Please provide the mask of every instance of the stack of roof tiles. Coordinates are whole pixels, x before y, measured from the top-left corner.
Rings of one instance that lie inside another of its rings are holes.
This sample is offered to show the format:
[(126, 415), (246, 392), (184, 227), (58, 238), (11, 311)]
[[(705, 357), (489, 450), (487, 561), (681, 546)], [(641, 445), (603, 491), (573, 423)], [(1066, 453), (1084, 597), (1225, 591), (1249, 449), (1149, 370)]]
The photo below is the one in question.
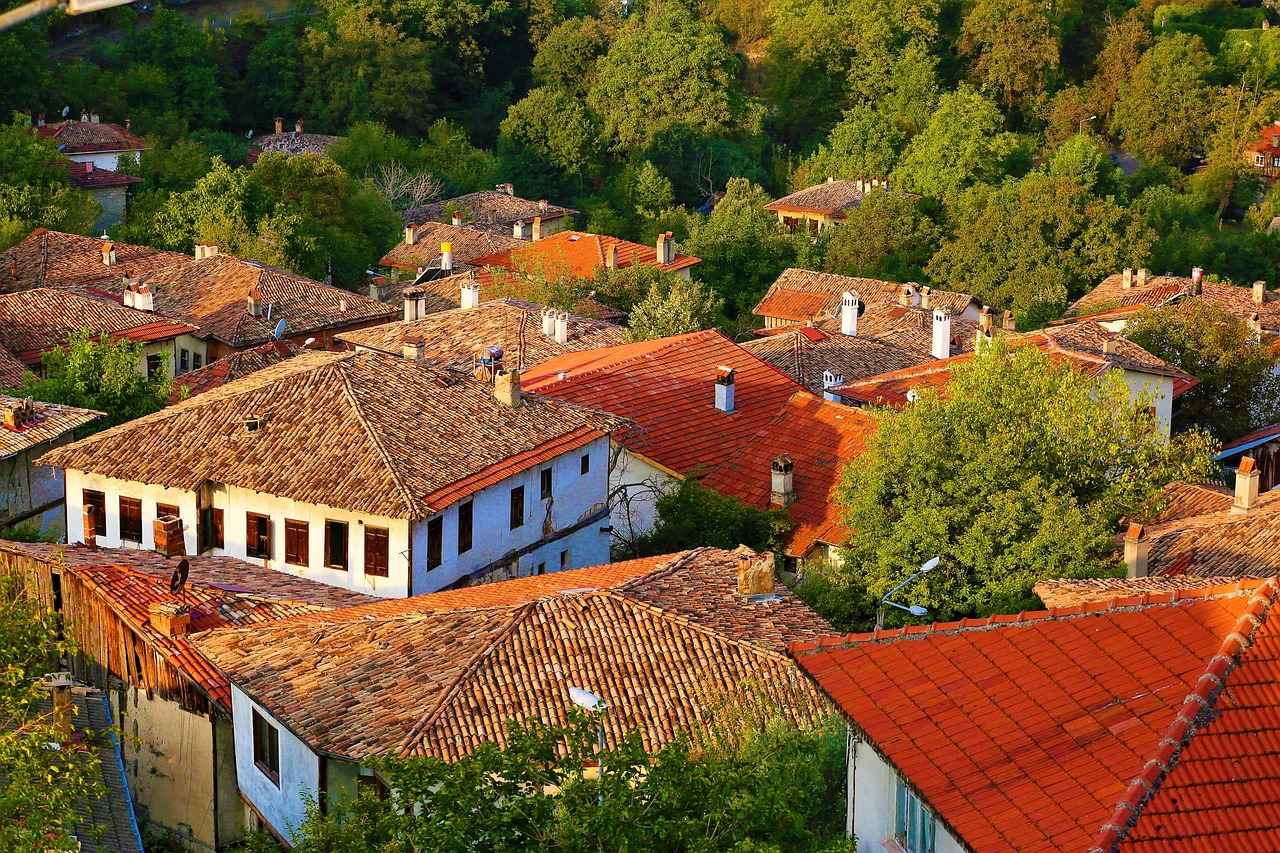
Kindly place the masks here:
[[(789, 268), (783, 272), (753, 309), (755, 316), (777, 319), (795, 323), (838, 316), (842, 296), (846, 291), (855, 294), (861, 303), (867, 306), (898, 304), (904, 287), (911, 287), (915, 296), (924, 297), (917, 286), (873, 279), (859, 278), (795, 268)], [(928, 309), (945, 308), (954, 316), (977, 304), (971, 295), (931, 288), (928, 297)]]
[(236, 685), (314, 747), (357, 760), (391, 751), (454, 759), (487, 742), (505, 743), (507, 720), (565, 721), (569, 686), (586, 686), (609, 703), (606, 739), (615, 743), (627, 730), (639, 728), (647, 748), (655, 749), (698, 722), (705, 705), (757, 686), (803, 721), (812, 721), (820, 710), (812, 689), (781, 651), (787, 641), (821, 636), (827, 624), (783, 588), (774, 600), (753, 600), (737, 594), (737, 562), (754, 554), (701, 549), (666, 557), (571, 571), (298, 618), (250, 629), (216, 631), (194, 637), (196, 646), (227, 673)]
[(479, 230), (488, 230), (500, 235), (511, 237), (514, 223), (522, 221), (532, 222), (534, 218), (540, 217), (545, 221), (573, 215), (579, 211), (539, 201), (528, 200), (503, 191), (490, 190), (476, 192), (449, 199), (441, 200), (406, 210), (403, 215), (405, 223), (444, 222), (448, 220), (447, 210), (457, 211), (466, 227)]
[[(34, 418), (15, 428), (0, 423), (0, 460), (57, 438), (71, 431), (103, 417), (105, 413), (65, 405), (34, 401)], [(21, 398), (0, 394), (0, 410), (21, 402)]]
[[(582, 447), (605, 434), (612, 422), (600, 414), (558, 401), (529, 398), (517, 409), (498, 401), (485, 383), (396, 358), (373, 353), (304, 352), (171, 407), (49, 452), (39, 463), (190, 491), (209, 480), (312, 503), (394, 518), (421, 519), (477, 490), (547, 458)], [(248, 432), (245, 421), (264, 418), (262, 428)]]
[(118, 281), (124, 278), (136, 278), (165, 267), (193, 262), (190, 256), (127, 243), (111, 242), (117, 262), (109, 266), (103, 263), (103, 250), (106, 240), (37, 228), (21, 242), (0, 254), (0, 292), (8, 292), (37, 287), (66, 287)]
[(1274, 686), (1280, 675), (1280, 631), (1273, 610), (1279, 579), (1087, 604), (1075, 607), (794, 644), (790, 652), (883, 757), (966, 850), (993, 851), (1242, 850), (1280, 850), (1280, 829), (1273, 817), (1280, 804), (1280, 730)]
[(1105, 278), (1101, 283), (1070, 306), (1066, 313), (1067, 318), (1084, 317), (1100, 321), (1126, 319), (1144, 307), (1158, 307), (1172, 300), (1192, 298), (1217, 303), (1239, 318), (1245, 319), (1256, 313), (1263, 329), (1274, 334), (1280, 334), (1280, 294), (1264, 291), (1264, 302), (1254, 302), (1253, 288), (1218, 283), (1206, 280), (1202, 282), (1200, 295), (1195, 297), (1192, 278), (1173, 276), (1151, 276), (1144, 286), (1124, 287), (1124, 278), (1120, 273)]
[[(771, 495), (770, 462), (784, 452), (794, 459), (795, 502), (788, 509), (796, 525), (787, 545), (787, 553), (802, 557), (818, 542), (840, 546), (846, 538), (830, 495), (844, 462), (862, 452), (874, 422), (867, 414), (818, 398), (784, 374), (713, 330), (566, 355), (541, 364), (526, 375), (526, 386), (537, 393), (609, 411), (640, 426), (616, 431), (615, 440), (637, 455), (684, 476), (701, 475), (704, 483), (756, 506), (768, 507)], [(723, 412), (714, 405), (714, 379), (719, 366), (735, 370), (735, 411)]]
[(623, 344), (624, 334), (621, 328), (610, 323), (572, 315), (568, 317), (566, 343), (561, 344), (542, 332), (542, 306), (509, 298), (484, 303), (474, 308), (445, 310), (414, 321), (372, 327), (337, 335), (338, 339), (349, 346), (397, 355), (402, 354), (406, 341), (422, 341), (425, 362), (470, 370), (473, 356), (479, 349), (497, 345), (504, 349), (504, 365), (524, 370), (565, 353)]

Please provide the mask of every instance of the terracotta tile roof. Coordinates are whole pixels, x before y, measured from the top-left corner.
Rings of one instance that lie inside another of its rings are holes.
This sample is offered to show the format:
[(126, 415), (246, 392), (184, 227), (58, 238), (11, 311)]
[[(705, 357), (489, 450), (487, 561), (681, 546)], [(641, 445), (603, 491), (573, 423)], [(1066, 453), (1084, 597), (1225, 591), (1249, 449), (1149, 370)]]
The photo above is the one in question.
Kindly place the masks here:
[(253, 140), (248, 162), (255, 163), (260, 154), (268, 152), (277, 152), (292, 156), (310, 153), (320, 156), (327, 156), (328, 149), (336, 142), (344, 140), (346, 137), (309, 133), (285, 132), (265, 135)]
[(53, 140), (62, 155), (132, 151), (146, 149), (146, 143), (123, 126), (111, 123), (89, 122), (70, 119), (36, 127), (41, 135)]
[(1147, 526), (1161, 525), (1210, 513), (1229, 511), (1233, 502), (1233, 491), (1223, 486), (1194, 483), (1183, 481), (1176, 481), (1167, 485), (1152, 502), (1152, 507), (1158, 511), (1147, 520)]
[[(704, 703), (757, 682), (800, 719), (813, 719), (819, 709), (816, 695), (785, 656), (773, 650), (792, 635), (812, 636), (826, 624), (793, 597), (756, 603), (723, 592), (736, 586), (736, 554), (701, 549), (629, 584), (586, 591), (567, 590), (492, 606), (440, 609), (429, 596), (397, 602), (397, 613), (355, 620), (297, 619), (251, 629), (214, 631), (193, 638), (198, 648), (226, 670), (232, 681), (315, 749), (357, 759), (393, 750), (456, 759), (486, 742), (506, 743), (506, 720), (536, 718), (563, 722), (570, 685), (586, 686), (610, 703), (607, 738), (615, 743), (627, 729), (639, 727), (647, 747), (656, 748), (697, 721)], [(687, 603), (691, 597), (718, 601), (719, 608)]]
[(974, 851), (1115, 851), (1124, 839), (1150, 850), (1271, 849), (1275, 807), (1280, 804), (1280, 744), (1274, 683), (1280, 672), (1276, 619), (1269, 618), (1280, 578), (1243, 584), (1100, 603), (791, 645), (796, 660), (965, 848)]
[(126, 186), (141, 183), (141, 178), (97, 167), (90, 163), (69, 162), (68, 166), (69, 174), (69, 184), (78, 189), (91, 190)]
[(1280, 333), (1280, 293), (1266, 290), (1263, 303), (1254, 302), (1252, 288), (1221, 284), (1208, 281), (1202, 282), (1202, 294), (1193, 297), (1193, 283), (1190, 278), (1171, 276), (1151, 276), (1144, 287), (1123, 288), (1123, 275), (1117, 274), (1105, 279), (1095, 288), (1069, 307), (1067, 317), (1087, 316), (1091, 319), (1103, 319), (1103, 314), (1094, 315), (1099, 308), (1109, 315), (1118, 313), (1123, 315), (1141, 306), (1156, 307), (1175, 299), (1197, 298), (1218, 303), (1235, 316), (1247, 320), (1251, 314), (1257, 313), (1263, 329), (1275, 333)]
[(868, 192), (888, 191), (887, 188), (859, 188), (859, 181), (829, 179), (824, 182), (798, 191), (783, 197), (765, 206), (766, 210), (786, 212), (797, 211), (824, 215), (843, 220), (850, 209), (858, 207)]
[[(18, 428), (10, 428), (0, 421), (0, 459), (6, 458), (62, 436), (68, 432), (105, 416), (102, 412), (57, 404), (34, 401), (35, 417)], [(21, 402), (22, 398), (0, 394), (0, 410)]]
[(658, 264), (656, 246), (646, 246), (611, 236), (591, 234), (575, 231), (561, 231), (534, 242), (523, 242), (512, 249), (473, 258), (471, 264), (478, 266), (494, 266), (512, 270), (521, 269), (535, 271), (550, 280), (571, 276), (590, 277), (606, 265), (606, 253), (611, 248), (617, 248), (617, 268), (625, 269), (633, 265), (656, 266), (665, 271), (675, 271), (696, 265), (702, 259), (689, 255), (676, 253), (671, 264)]
[[(286, 321), (285, 335), (293, 336), (379, 320), (390, 321), (399, 313), (395, 308), (361, 295), (255, 262), (220, 254), (156, 272), (145, 281), (152, 291), (156, 312), (183, 319), (200, 327), (202, 336), (211, 337), (237, 348), (263, 344), (273, 339), (275, 328), (281, 319)], [(263, 306), (271, 306), (256, 318), (248, 313), (248, 295), (254, 291), (260, 292)]]
[[(752, 311), (757, 316), (799, 322), (838, 315), (841, 298), (844, 292), (854, 293), (866, 306), (899, 304), (905, 285), (901, 283), (862, 278), (857, 278), (790, 267), (780, 275)], [(929, 309), (941, 307), (949, 309), (954, 317), (977, 303), (971, 295), (931, 288), (929, 295)], [(910, 285), (914, 290), (913, 302), (920, 297), (920, 288)]]
[[(471, 492), (537, 462), (550, 448), (563, 453), (603, 436), (615, 423), (601, 414), (558, 401), (527, 397), (523, 406), (513, 409), (496, 400), (489, 385), (383, 354), (304, 351), (294, 357), (170, 407), (49, 453), (39, 463), (88, 471), (107, 476), (189, 490), (209, 480), (302, 501), (395, 518), (422, 519)], [(250, 433), (245, 421), (265, 415), (267, 423)]]
[(103, 263), (102, 250), (105, 241), (101, 239), (38, 228), (21, 242), (0, 254), (0, 292), (8, 292), (37, 287), (64, 287), (102, 282), (112, 282), (127, 278), (137, 278), (163, 267), (193, 262), (191, 256), (126, 243), (112, 242), (117, 262), (109, 267)]
[(438, 269), (442, 242), (451, 244), (455, 269), (467, 270), (476, 268), (469, 263), (475, 258), (505, 251), (516, 246), (521, 242), (509, 234), (505, 235), (496, 234), (474, 228), (430, 221), (414, 226), (415, 242), (411, 245), (401, 240), (378, 262), (382, 265), (415, 271), (433, 267)]
[(193, 397), (283, 361), (300, 352), (301, 348), (288, 340), (278, 340), (249, 349), (235, 352), (207, 364), (203, 367), (174, 377), (170, 403), (176, 403), (185, 398)]
[(522, 221), (531, 221), (536, 217), (549, 220), (577, 214), (577, 210), (518, 197), (504, 191), (489, 190), (476, 192), (453, 198), (441, 200), (407, 210), (403, 214), (405, 223), (443, 222), (447, 221), (446, 208), (450, 205), (462, 215), (463, 222), (473, 229), (491, 229), (510, 238), (515, 223)]
[[(1095, 377), (1113, 368), (1169, 376), (1174, 380), (1174, 395), (1179, 396), (1198, 382), (1190, 375), (1153, 355), (1119, 335), (1108, 331), (1095, 323), (1087, 322), (1008, 337), (1012, 346), (1034, 345), (1047, 354), (1052, 361), (1068, 364), (1090, 377)], [(974, 357), (972, 352), (848, 383), (833, 390), (844, 398), (886, 407), (903, 408), (909, 404), (911, 393), (929, 388), (942, 389), (950, 382), (952, 367)], [(1116, 349), (1114, 353), (1103, 353), (1104, 340), (1114, 340)]]
[(1274, 424), (1249, 433), (1222, 446), (1217, 458), (1233, 456), (1238, 452), (1280, 437), (1280, 424)]
[(0, 390), (20, 390), (28, 377), (34, 378), (34, 375), (24, 363), (6, 349), (0, 346)]
[[(770, 460), (784, 452), (791, 455), (795, 463), (797, 500), (789, 509), (798, 526), (787, 552), (803, 556), (814, 536), (825, 536), (830, 529), (829, 495), (839, 476), (839, 462), (860, 448), (871, 421), (854, 415), (849, 408), (816, 398), (783, 373), (713, 330), (562, 356), (539, 365), (526, 376), (527, 386), (535, 392), (611, 412), (639, 426), (615, 432), (615, 439), (633, 452), (682, 475), (704, 473), (709, 484), (759, 507), (769, 505)], [(727, 414), (714, 406), (714, 378), (721, 366), (735, 370), (735, 410)]]
[(1165, 595), (1186, 590), (1201, 590), (1213, 587), (1248, 588), (1240, 578), (1225, 576), (1206, 576), (1175, 575), (1135, 578), (1117, 577), (1078, 579), (1048, 579), (1037, 582), (1033, 590), (1047, 608), (1065, 608), (1123, 598), (1140, 598), (1147, 595)]
[(402, 355), (405, 339), (421, 340), (424, 344), (424, 360), (429, 363), (471, 370), (475, 352), (487, 346), (501, 346), (504, 351), (504, 364), (525, 370), (565, 353), (623, 344), (624, 332), (619, 326), (570, 314), (566, 343), (562, 345), (542, 332), (542, 306), (509, 298), (484, 303), (472, 309), (454, 309), (431, 314), (418, 320), (372, 327), (339, 334), (337, 338), (349, 346), (367, 348), (394, 355)]
[(88, 298), (63, 290), (48, 288), (38, 288), (0, 295), (0, 345), (11, 351), (19, 360), (28, 365), (39, 365), (43, 353), (64, 345), (74, 333), (87, 330), (96, 336), (105, 334), (112, 340), (126, 340), (140, 342), (169, 339), (197, 332), (194, 326), (103, 300)]
[(914, 347), (906, 348), (865, 335), (849, 336), (840, 334), (838, 326), (832, 333), (822, 323), (811, 327), (787, 327), (781, 333), (762, 336), (740, 344), (744, 349), (780, 370), (816, 394), (824, 392), (824, 371), (848, 381), (870, 377), (917, 365), (932, 360), (927, 351), (922, 353)]
[(1261, 493), (1255, 507), (1247, 512), (1233, 512), (1233, 500), (1212, 500), (1209, 511), (1198, 515), (1177, 517), (1170, 521), (1146, 527), (1145, 534), (1150, 543), (1148, 571), (1153, 575), (1173, 575), (1257, 577), (1280, 573), (1280, 489)]

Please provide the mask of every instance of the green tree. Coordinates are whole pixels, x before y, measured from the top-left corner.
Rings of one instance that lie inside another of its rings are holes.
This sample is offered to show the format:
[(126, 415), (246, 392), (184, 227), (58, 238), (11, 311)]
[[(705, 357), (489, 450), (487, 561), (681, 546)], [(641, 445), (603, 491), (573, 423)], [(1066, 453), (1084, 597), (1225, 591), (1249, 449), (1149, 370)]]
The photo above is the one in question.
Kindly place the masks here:
[(1216, 93), (1209, 81), (1213, 70), (1213, 58), (1198, 35), (1178, 33), (1157, 43), (1144, 53), (1129, 77), (1120, 88), (1111, 127), (1119, 136), (1126, 149), (1146, 162), (1182, 166), (1192, 157), (1204, 152), (1212, 129), (1209, 124), (1213, 112)]
[(415, 156), (409, 142), (380, 122), (362, 121), (351, 126), (344, 137), (332, 144), (326, 152), (327, 156), (339, 165), (349, 175), (358, 179), (370, 174), (377, 168), (394, 164), (410, 164)]
[(1027, 345), (1011, 351), (999, 339), (982, 354), (954, 368), (944, 395), (929, 388), (906, 411), (882, 413), (866, 453), (848, 465), (837, 495), (851, 539), (841, 567), (826, 572), (831, 587), (824, 602), (845, 625), (868, 627), (881, 597), (931, 557), (941, 556), (941, 567), (909, 587), (909, 601), (929, 607), (929, 619), (941, 621), (1036, 607), (1032, 585), (1044, 577), (1089, 577), (1105, 571), (1117, 520), (1138, 508), (1170, 480), (1201, 477), (1211, 469), (1209, 436), (1199, 431), (1164, 440), (1142, 397), (1133, 399), (1118, 372), (1093, 379)]
[(172, 382), (166, 375), (166, 363), (150, 377), (138, 370), (144, 359), (144, 344), (125, 341), (112, 342), (105, 336), (96, 340), (87, 330), (72, 335), (67, 346), (44, 354), (42, 360), (44, 376), (27, 378), (20, 393), (38, 400), (100, 411), (107, 415), (80, 430), (85, 435), (156, 412), (168, 405), (172, 390)]
[(894, 180), (904, 189), (939, 198), (957, 193), (973, 184), (993, 181), (1007, 173), (1020, 149), (1015, 135), (1003, 131), (1004, 119), (996, 105), (979, 92), (963, 85), (957, 90), (942, 96), (928, 124), (907, 146), (894, 171)]
[(95, 751), (82, 752), (68, 742), (64, 748), (50, 748), (54, 744), (62, 744), (68, 739), (56, 729), (50, 716), (37, 713), (36, 703), (50, 694), (35, 685), (41, 675), (61, 669), (60, 660), (74, 652), (74, 646), (64, 635), (55, 613), (44, 608), (18, 577), (0, 578), (0, 777), (6, 781), (0, 788), (0, 849), (22, 853), (44, 853), (48, 851), (75, 851), (93, 846), (91, 838), (75, 838), (83, 802), (103, 796), (100, 762)]
[(1025, 0), (978, 0), (965, 16), (960, 41), (961, 51), (972, 58), (972, 72), (1010, 109), (1043, 94), (1059, 64), (1059, 48), (1050, 17), (1052, 5)]
[(101, 213), (101, 206), (88, 192), (71, 188), (68, 184), (68, 160), (61, 155), (52, 141), (37, 134), (21, 119), (16, 119), (12, 125), (0, 126), (0, 222), (6, 223), (0, 230), (0, 246), (7, 248), (38, 226), (78, 233), (86, 233)]
[(501, 173), (501, 165), (499, 159), (491, 153), (473, 146), (464, 128), (442, 119), (432, 124), (417, 151), (418, 166), (430, 171), (445, 180), (449, 192), (461, 194), (492, 188), (497, 182)]
[(678, 335), (710, 328), (716, 324), (722, 314), (723, 302), (706, 285), (669, 273), (661, 282), (654, 282), (645, 298), (634, 306), (630, 314), (626, 336), (628, 341), (639, 341)]
[(500, 128), (501, 140), (509, 144), (531, 149), (565, 172), (570, 174), (583, 172), (596, 161), (600, 132), (585, 105), (580, 99), (557, 89), (542, 87), (533, 90), (523, 99), (512, 106)]
[(903, 135), (885, 115), (868, 104), (860, 104), (846, 112), (842, 121), (833, 128), (826, 141), (798, 167), (791, 177), (790, 184), (793, 191), (818, 183), (828, 177), (852, 180), (890, 175), (904, 145)]
[(784, 511), (775, 509), (758, 509), (701, 484), (695, 476), (680, 480), (656, 500), (657, 518), (655, 526), (626, 546), (626, 556), (637, 557), (668, 553), (703, 546), (732, 549), (744, 544), (754, 550), (781, 553), (785, 534), (792, 528), (792, 521)]
[(1048, 174), (1054, 178), (1068, 178), (1094, 194), (1103, 195), (1115, 189), (1119, 172), (1094, 136), (1087, 134), (1076, 134), (1056, 149), (1049, 163)]
[(540, 44), (532, 64), (532, 75), (539, 85), (559, 89), (571, 95), (584, 96), (595, 78), (596, 62), (608, 51), (611, 35), (610, 29), (604, 22), (594, 18), (572, 18), (561, 23), (549, 32)]
[(1225, 442), (1280, 419), (1280, 378), (1272, 374), (1273, 357), (1268, 346), (1253, 334), (1246, 323), (1215, 302), (1193, 299), (1152, 309), (1145, 309), (1128, 322), (1124, 331), (1127, 338), (1199, 379), (1199, 384), (1182, 396), (1179, 426), (1207, 429), (1220, 441)]
[(846, 220), (835, 232), (827, 247), (824, 266), (827, 271), (847, 275), (895, 281), (918, 281), (924, 278), (924, 267), (938, 248), (943, 235), (942, 229), (926, 211), (927, 203), (902, 193), (873, 192), (865, 196), (860, 207), (850, 211)]
[(189, 23), (182, 15), (161, 6), (153, 13), (150, 27), (125, 28), (123, 38), (109, 53), (108, 67), (118, 70), (135, 72), (141, 68), (152, 69), (160, 73), (172, 95), (165, 111), (172, 113), (193, 126), (214, 128), (228, 117), (217, 66), (222, 39), (217, 30), (200, 28)]

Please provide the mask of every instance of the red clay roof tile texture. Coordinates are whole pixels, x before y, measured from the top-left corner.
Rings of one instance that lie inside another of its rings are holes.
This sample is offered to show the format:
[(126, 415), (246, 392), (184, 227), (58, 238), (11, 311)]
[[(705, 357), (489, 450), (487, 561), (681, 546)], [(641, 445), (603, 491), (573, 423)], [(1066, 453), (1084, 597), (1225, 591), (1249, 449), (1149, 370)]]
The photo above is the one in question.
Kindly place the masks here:
[(401, 240), (378, 262), (382, 265), (415, 271), (439, 264), (442, 243), (450, 243), (455, 269), (465, 270), (475, 268), (470, 262), (475, 258), (508, 250), (520, 244), (519, 240), (509, 235), (504, 236), (464, 226), (456, 226), (440, 222), (428, 222), (414, 226), (415, 239), (413, 245)]
[(117, 262), (109, 266), (103, 263), (102, 251), (105, 241), (101, 239), (38, 228), (21, 242), (0, 254), (0, 292), (10, 292), (36, 287), (66, 287), (135, 278), (164, 267), (193, 262), (190, 256), (127, 243), (112, 242)]
[(63, 155), (86, 153), (100, 153), (145, 150), (146, 143), (124, 126), (112, 123), (88, 122), (69, 119), (62, 121), (41, 125), (36, 128), (40, 134), (53, 140)]
[(1193, 281), (1189, 278), (1170, 276), (1151, 276), (1144, 287), (1123, 288), (1123, 275), (1115, 274), (1105, 279), (1095, 288), (1071, 305), (1067, 312), (1067, 317), (1086, 317), (1100, 320), (1104, 315), (1132, 313), (1131, 309), (1143, 306), (1157, 307), (1173, 299), (1199, 299), (1220, 304), (1231, 313), (1244, 320), (1252, 314), (1258, 314), (1263, 330), (1280, 334), (1280, 293), (1264, 290), (1264, 302), (1254, 302), (1252, 288), (1203, 281), (1201, 295), (1193, 296)]
[(299, 353), (302, 349), (288, 340), (278, 340), (252, 348), (235, 352), (209, 363), (202, 367), (174, 377), (170, 403), (176, 403), (213, 389), (262, 369), (279, 363)]
[[(787, 268), (777, 279), (752, 311), (756, 316), (796, 322), (837, 316), (843, 293), (851, 292), (866, 306), (898, 304), (906, 286), (912, 288), (912, 304), (919, 305), (922, 298), (919, 286), (865, 278), (858, 278), (797, 268)], [(946, 308), (955, 316), (977, 303), (971, 295), (956, 292), (931, 289), (929, 295), (929, 309)]]
[[(34, 420), (12, 429), (0, 422), (0, 460), (63, 436), (68, 432), (106, 416), (101, 412), (58, 404), (34, 401)], [(0, 408), (6, 408), (21, 401), (22, 398), (0, 394)]]
[(606, 266), (606, 254), (609, 248), (617, 248), (617, 268), (624, 269), (636, 264), (644, 266), (656, 266), (666, 271), (674, 271), (694, 266), (702, 260), (697, 257), (676, 253), (671, 264), (658, 264), (656, 246), (647, 246), (610, 236), (565, 230), (536, 241), (518, 244), (515, 248), (493, 254), (473, 258), (470, 263), (477, 266), (491, 266), (514, 270), (534, 270), (550, 280), (567, 276), (592, 277), (598, 269)]

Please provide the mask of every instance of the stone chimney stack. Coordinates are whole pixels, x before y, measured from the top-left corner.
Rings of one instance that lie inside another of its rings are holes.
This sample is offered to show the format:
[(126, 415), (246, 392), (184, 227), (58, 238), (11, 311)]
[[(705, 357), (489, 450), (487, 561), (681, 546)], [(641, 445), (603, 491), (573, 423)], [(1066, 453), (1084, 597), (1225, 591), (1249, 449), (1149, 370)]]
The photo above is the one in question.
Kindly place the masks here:
[(1247, 513), (1256, 507), (1258, 501), (1260, 472), (1253, 457), (1246, 456), (1242, 458), (1241, 462), (1236, 474), (1235, 493), (1234, 502), (1231, 512), (1237, 514)]
[(1103, 351), (1104, 355), (1114, 355), (1117, 351), (1117, 342), (1115, 338), (1108, 338), (1103, 341)]
[(612, 270), (617, 268), (618, 260), (618, 252), (616, 244), (610, 244), (605, 251), (605, 267)]
[(722, 412), (731, 413), (735, 411), (735, 371), (731, 368), (722, 366), (716, 368), (714, 385), (715, 393), (715, 407)]
[(1122, 276), (1122, 289), (1127, 290), (1133, 288), (1134, 270), (1127, 267), (1123, 269)]
[(993, 331), (993, 313), (990, 306), (983, 306), (980, 313), (978, 326), (980, 332), (990, 336)]
[(543, 226), (541, 216), (536, 216), (532, 222), (532, 231), (531, 240), (536, 241), (541, 240), (543, 236)]
[(1266, 297), (1266, 284), (1265, 280), (1254, 281), (1252, 288), (1252, 299), (1255, 304), (1264, 304)]
[(473, 309), (478, 307), (480, 303), (480, 286), (478, 282), (464, 276), (460, 288), (461, 294), (460, 307), (464, 309)]
[(264, 309), (262, 302), (262, 292), (256, 287), (250, 291), (247, 297), (247, 313), (251, 316), (257, 317), (262, 316)]
[(931, 309), (931, 289), (928, 285), (921, 288), (920, 295), (920, 307), (926, 310)]
[(945, 359), (950, 357), (951, 333), (951, 312), (944, 308), (940, 308), (933, 311), (931, 355), (936, 359)]
[(425, 343), (423, 339), (414, 336), (410, 336), (403, 339), (402, 344), (402, 352), (405, 360), (421, 364), (424, 362), (424, 353)]
[(50, 692), (53, 706), (54, 728), (62, 738), (70, 738), (73, 731), (73, 707), (72, 692), (73, 682), (69, 673), (63, 672), (45, 674), (40, 680), (40, 686)]
[(413, 223), (409, 223), (404, 230), (404, 244), (411, 246), (416, 244), (416, 225)]
[(103, 243), (101, 249), (102, 263), (106, 266), (112, 266), (116, 264), (116, 255), (113, 242), (108, 241)]
[(792, 504), (795, 499), (793, 476), (794, 466), (792, 458), (785, 453), (771, 460), (771, 506), (784, 508)]
[(522, 395), (519, 370), (514, 369), (508, 370), (499, 370), (495, 376), (494, 393), (496, 400), (512, 408), (519, 408), (522, 404)]
[(274, 121), (274, 130), (275, 134), (282, 134), (283, 130), (283, 117), (276, 117)]
[(1144, 527), (1140, 524), (1130, 523), (1124, 539), (1124, 557), (1128, 578), (1146, 577), (1148, 573), (1150, 542), (1146, 535)]
[(1149, 278), (1149, 271), (1144, 268), (1139, 268), (1137, 272), (1136, 286), (1140, 288), (1144, 287), (1147, 285)]
[(740, 596), (767, 596), (774, 594), (775, 584), (774, 557), (772, 553), (757, 554), (744, 547), (737, 550), (737, 591)]
[(858, 298), (853, 292), (843, 292), (841, 303), (841, 334), (849, 336), (856, 336), (858, 328)]
[(1002, 329), (1006, 331), (1016, 331), (1016, 321), (1012, 312), (1007, 310), (1002, 313)]

